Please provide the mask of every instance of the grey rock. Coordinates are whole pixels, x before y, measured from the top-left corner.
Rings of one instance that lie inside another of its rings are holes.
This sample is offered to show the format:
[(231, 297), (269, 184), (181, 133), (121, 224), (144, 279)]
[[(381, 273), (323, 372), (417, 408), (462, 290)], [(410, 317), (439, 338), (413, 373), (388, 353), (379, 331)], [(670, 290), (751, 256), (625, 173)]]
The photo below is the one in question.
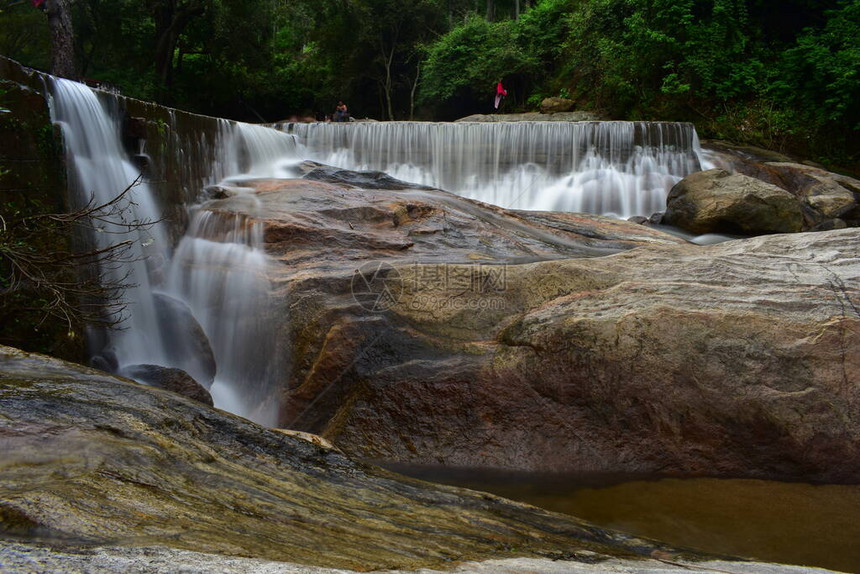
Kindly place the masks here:
[(669, 193), (666, 211), (662, 219), (663, 223), (676, 226), (693, 233), (730, 233), (757, 234), (801, 231), (803, 224), (803, 213), (796, 196), (781, 188), (742, 174), (732, 174), (720, 168), (691, 174), (675, 185)]
[(411, 183), (396, 179), (383, 172), (377, 171), (354, 171), (325, 166), (321, 166), (310, 170), (304, 175), (305, 179), (324, 182), (370, 190), (381, 189), (393, 190), (400, 189), (432, 189), (425, 186)]
[[(0, 546), (4, 573), (14, 566), (40, 571), (57, 566), (56, 551), (69, 556), (69, 572), (76, 568), (143, 568), (149, 559), (175, 573), (171, 555), (195, 568), (227, 566), (235, 556), (272, 561), (287, 559), (297, 564), (351, 570), (412, 569), (448, 566), (451, 560), (483, 560), (510, 556), (510, 547), (525, 557), (587, 551), (605, 556), (637, 560), (656, 552), (679, 554), (666, 545), (605, 530), (569, 516), (552, 513), (487, 494), (414, 480), (348, 458), (336, 450), (266, 428), (168, 392), (113, 377), (88, 368), (0, 346), (0, 529), (29, 538), (33, 546)], [(175, 553), (190, 548), (209, 556)], [(56, 550), (36, 549), (41, 542)], [(117, 546), (106, 554), (97, 548)]]
[(217, 371), (215, 357), (207, 336), (189, 308), (184, 302), (164, 293), (155, 293), (153, 297), (162, 338), (166, 342), (165, 346), (166, 358), (170, 366), (185, 371), (206, 389), (210, 389)]
[(540, 112), (544, 114), (549, 114), (563, 112), (570, 112), (575, 106), (575, 101), (566, 98), (556, 97), (550, 97), (542, 100), (540, 107)]
[[(90, 574), (94, 572), (109, 574), (226, 574), (356, 574), (357, 570), (350, 570), (319, 567), (286, 562), (202, 553), (159, 546), (136, 547), (106, 546), (91, 548), (66, 548), (56, 545), (48, 546), (11, 542), (0, 542), (0, 560), (6, 573), (59, 572), (66, 574)], [(460, 563), (450, 569), (384, 570), (379, 574), (441, 574), (493, 574), (523, 572), (542, 574), (678, 574), (694, 571), (704, 574), (824, 574), (830, 570), (753, 562), (710, 561), (706, 562), (678, 562), (674, 564), (655, 560), (606, 560), (596, 563), (540, 558), (508, 558), (504, 559)]]
[(177, 393), (210, 406), (214, 406), (212, 397), (208, 390), (195, 380), (187, 373), (180, 369), (148, 364), (138, 364), (123, 367), (118, 374), (137, 381)]

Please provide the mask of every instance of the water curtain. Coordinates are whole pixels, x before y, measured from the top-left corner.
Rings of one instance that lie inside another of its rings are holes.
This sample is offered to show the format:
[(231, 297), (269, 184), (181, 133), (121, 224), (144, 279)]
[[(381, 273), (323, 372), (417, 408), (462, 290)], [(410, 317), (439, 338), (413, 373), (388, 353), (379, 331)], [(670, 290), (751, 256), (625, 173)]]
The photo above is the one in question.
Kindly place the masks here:
[(699, 140), (692, 124), (668, 122), (510, 122), (479, 123), (368, 122), (345, 124), (283, 124), (280, 129), (296, 134), (308, 150), (307, 155), (320, 162), (348, 169), (384, 171), (400, 179), (440, 188), (468, 197), (512, 209), (568, 211), (597, 213), (626, 218), (633, 215), (648, 215), (665, 209), (665, 199), (672, 185), (688, 174), (701, 169)]

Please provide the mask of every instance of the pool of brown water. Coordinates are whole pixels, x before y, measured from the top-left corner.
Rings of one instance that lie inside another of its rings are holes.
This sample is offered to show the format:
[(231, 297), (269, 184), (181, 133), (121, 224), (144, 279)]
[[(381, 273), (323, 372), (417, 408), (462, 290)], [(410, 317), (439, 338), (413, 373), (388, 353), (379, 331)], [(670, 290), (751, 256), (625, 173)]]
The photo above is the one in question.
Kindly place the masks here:
[(696, 549), (707, 552), (747, 557), (773, 562), (820, 567), (860, 574), (860, 485), (817, 485), (745, 479), (720, 479), (706, 478), (686, 479), (629, 477), (601, 475), (577, 476), (510, 474), (485, 471), (446, 470), (410, 467), (388, 468), (418, 478), (486, 491), (554, 511), (573, 515), (605, 527), (660, 540), (675, 546)]

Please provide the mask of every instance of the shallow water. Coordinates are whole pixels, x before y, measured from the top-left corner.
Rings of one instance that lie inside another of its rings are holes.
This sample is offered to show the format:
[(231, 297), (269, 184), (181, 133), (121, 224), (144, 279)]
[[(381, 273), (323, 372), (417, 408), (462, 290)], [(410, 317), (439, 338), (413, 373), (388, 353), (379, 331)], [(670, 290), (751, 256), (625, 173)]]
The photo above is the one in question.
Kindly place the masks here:
[(601, 526), (663, 541), (673, 546), (789, 564), (823, 567), (848, 572), (860, 572), (860, 485), (816, 485), (745, 479), (647, 479), (604, 475), (575, 476), (512, 474), (399, 467), (392, 469), (419, 478), (486, 491), (558, 512), (574, 515)]

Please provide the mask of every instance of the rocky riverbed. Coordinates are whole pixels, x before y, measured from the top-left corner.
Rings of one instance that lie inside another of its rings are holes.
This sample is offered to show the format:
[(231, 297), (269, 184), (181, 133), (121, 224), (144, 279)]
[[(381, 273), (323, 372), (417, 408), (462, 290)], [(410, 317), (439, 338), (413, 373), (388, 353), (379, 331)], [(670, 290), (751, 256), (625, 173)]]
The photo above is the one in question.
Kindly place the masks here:
[(458, 572), (496, 572), (530, 570), (538, 572), (672, 572), (691, 564), (700, 571), (767, 572), (804, 572), (810, 570), (742, 562), (701, 562), (710, 558), (594, 527), (579, 520), (478, 492), (420, 482), (351, 460), (339, 451), (257, 425), (170, 392), (138, 384), (70, 363), (0, 347), (0, 526), (0, 563), (4, 572), (60, 571), (65, 572), (292, 572), (313, 573), (445, 567)]

